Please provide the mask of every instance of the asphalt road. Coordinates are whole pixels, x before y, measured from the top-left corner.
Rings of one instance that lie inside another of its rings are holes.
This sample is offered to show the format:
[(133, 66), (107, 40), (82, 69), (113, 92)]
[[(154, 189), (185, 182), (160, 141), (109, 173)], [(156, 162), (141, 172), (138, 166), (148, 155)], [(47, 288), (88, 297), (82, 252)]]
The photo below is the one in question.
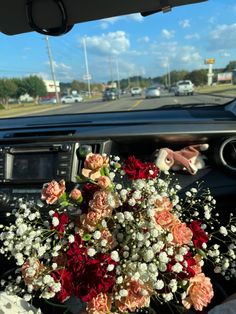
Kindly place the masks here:
[(160, 98), (150, 99), (146, 99), (143, 97), (138, 96), (136, 97), (132, 97), (127, 95), (123, 95), (119, 100), (107, 101), (97, 100), (93, 100), (80, 103), (68, 104), (63, 105), (59, 108), (57, 107), (53, 110), (49, 110), (32, 114), (29, 115), (47, 115), (64, 114), (100, 112), (127, 111), (147, 109), (156, 109), (160, 108), (164, 106), (183, 104), (215, 104), (223, 104), (231, 100), (228, 98), (218, 96), (204, 95), (182, 96), (174, 96), (174, 94), (163, 92)]

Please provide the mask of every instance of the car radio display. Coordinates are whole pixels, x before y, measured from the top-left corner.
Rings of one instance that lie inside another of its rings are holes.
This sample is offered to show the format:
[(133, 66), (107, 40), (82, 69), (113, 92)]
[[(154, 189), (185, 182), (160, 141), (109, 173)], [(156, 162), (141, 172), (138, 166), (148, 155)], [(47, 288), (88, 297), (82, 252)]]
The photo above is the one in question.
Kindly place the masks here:
[(11, 161), (9, 165), (8, 174), (8, 179), (13, 180), (19, 181), (30, 180), (45, 180), (52, 179), (54, 176), (55, 154), (49, 153), (26, 153), (22, 154), (18, 153), (19, 154), (14, 154), (10, 155), (11, 157)]

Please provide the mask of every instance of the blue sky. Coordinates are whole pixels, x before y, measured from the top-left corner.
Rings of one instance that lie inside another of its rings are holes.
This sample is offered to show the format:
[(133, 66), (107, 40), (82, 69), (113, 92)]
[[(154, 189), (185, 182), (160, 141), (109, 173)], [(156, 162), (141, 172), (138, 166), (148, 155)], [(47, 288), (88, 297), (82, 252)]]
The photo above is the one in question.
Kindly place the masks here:
[[(63, 36), (49, 39), (55, 64), (56, 75), (58, 80), (65, 82), (75, 79), (82, 80), (85, 73), (84, 51), (82, 45), (82, 39), (86, 37), (89, 71), (94, 82), (104, 82), (108, 80), (117, 78), (117, 68), (122, 79), (132, 75), (141, 75), (154, 77), (166, 73), (168, 69), (173, 70), (185, 69), (190, 70), (205, 67), (204, 58), (216, 58), (215, 67), (223, 67), (231, 60), (236, 60), (236, 0), (211, 0), (203, 3), (175, 8), (169, 13), (160, 13), (144, 18), (138, 14), (107, 19), (75, 25), (71, 32)], [(19, 77), (36, 74), (46, 78), (51, 78), (45, 40), (44, 36), (36, 33), (30, 33), (14, 36), (0, 35), (0, 77)]]

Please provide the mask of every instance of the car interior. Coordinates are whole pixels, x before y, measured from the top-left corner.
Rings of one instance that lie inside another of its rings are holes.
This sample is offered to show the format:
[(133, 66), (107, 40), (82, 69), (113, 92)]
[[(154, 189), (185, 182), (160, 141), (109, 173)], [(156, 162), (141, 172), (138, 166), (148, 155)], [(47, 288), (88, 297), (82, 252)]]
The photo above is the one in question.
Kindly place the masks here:
[[(40, 202), (40, 194), (43, 183), (53, 179), (58, 180), (64, 179), (71, 188), (76, 184), (75, 177), (80, 173), (84, 159), (83, 150), (98, 154), (117, 155), (124, 159), (131, 155), (146, 161), (155, 161), (158, 153), (162, 148), (168, 148), (174, 151), (179, 151), (186, 147), (203, 145), (207, 144), (207, 149), (203, 153), (205, 166), (192, 174), (187, 171), (175, 171), (175, 177), (183, 188), (181, 194), (195, 186), (197, 182), (202, 182), (203, 186), (210, 189), (217, 202), (221, 221), (227, 221), (229, 213), (235, 213), (236, 195), (236, 98), (224, 98), (223, 106), (217, 103), (219, 96), (215, 95), (212, 102), (181, 104), (177, 102), (170, 104), (165, 103), (162, 107), (138, 110), (112, 110), (97, 112), (71, 113), (55, 114), (32, 115), (20, 115), (16, 117), (0, 118), (0, 218), (3, 225), (7, 220), (5, 213), (16, 206), (19, 199), (23, 198)], [(102, 0), (96, 1), (50, 0), (1, 0), (0, 5), (0, 30), (3, 36), (17, 37), (25, 33), (36, 32), (41, 36), (62, 37), (71, 31), (74, 25), (78, 24), (78, 31), (80, 25), (102, 19), (121, 16), (129, 14), (140, 13), (144, 20), (151, 16), (156, 16), (156, 23), (158, 27), (158, 17), (170, 15), (180, 7), (197, 7), (201, 3), (202, 9), (208, 1), (199, 0), (138, 0), (114, 1)], [(222, 302), (227, 297), (235, 292), (235, 280), (226, 280), (219, 274), (212, 274), (215, 291), (215, 296), (209, 309)], [(55, 309), (41, 300), (36, 300), (35, 304), (41, 307), (43, 313), (54, 313), (61, 312), (60, 308)], [(178, 313), (174, 310), (165, 305), (156, 306), (156, 313)], [(2, 276), (9, 268), (10, 262), (1, 256), (1, 270)], [(192, 310), (186, 312), (195, 314)]]

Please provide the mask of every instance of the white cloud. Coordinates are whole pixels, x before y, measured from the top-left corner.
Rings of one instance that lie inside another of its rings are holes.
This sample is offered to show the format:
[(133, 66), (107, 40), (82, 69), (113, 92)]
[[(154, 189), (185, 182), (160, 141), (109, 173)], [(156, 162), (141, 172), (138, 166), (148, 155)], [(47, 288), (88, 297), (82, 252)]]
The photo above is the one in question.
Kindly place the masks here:
[(41, 78), (46, 80), (51, 79), (52, 79), (50, 75), (48, 74), (50, 73), (42, 72), (37, 72), (33, 73), (30, 73), (25, 76), (36, 75)]
[(148, 55), (148, 51), (146, 51), (140, 50), (142, 51), (138, 50), (129, 50), (131, 51), (127, 51), (127, 55), (134, 56), (144, 56)]
[(157, 61), (156, 67), (160, 67), (165, 68), (167, 67), (167, 60), (169, 61), (169, 65), (171, 70), (176, 69), (183, 69), (190, 70), (202, 67), (203, 63), (203, 58), (197, 48), (191, 45), (183, 45), (177, 42), (168, 42), (166, 43), (162, 43), (156, 44), (151, 46), (150, 52), (154, 55)]
[(218, 52), (222, 58), (227, 58), (231, 57), (231, 54), (227, 51), (223, 49), (221, 50), (218, 51)]
[(196, 40), (200, 39), (200, 35), (197, 33), (192, 33), (194, 34), (189, 34), (185, 36), (185, 39), (187, 40), (198, 39)]
[(54, 65), (55, 69), (57, 69), (65, 71), (71, 70), (71, 66), (67, 65), (63, 63), (58, 63), (54, 61)]
[(171, 39), (174, 35), (175, 31), (171, 30), (163, 29), (162, 32), (162, 36), (167, 39)]
[(140, 37), (137, 41), (141, 43), (148, 43), (150, 40), (151, 39), (147, 36), (142, 36), (144, 37)]
[[(58, 62), (54, 61), (53, 64), (55, 69), (56, 77), (58, 80), (63, 81), (68, 81), (74, 78), (75, 77), (75, 73), (74, 75), (72, 67), (62, 62)], [(48, 75), (46, 73), (46, 76), (44, 75), (44, 77), (42, 78), (48, 79)], [(47, 60), (46, 64), (49, 66), (49, 62)]]
[(141, 22), (145, 19), (144, 18), (141, 14), (137, 13), (133, 13), (135, 14), (131, 14), (122, 16), (117, 16), (104, 19), (101, 20), (100, 28), (102, 29), (106, 29), (111, 25), (115, 24), (117, 22), (122, 20), (125, 21), (130, 21)]
[(109, 26), (109, 24), (105, 22), (103, 22), (100, 24), (100, 28), (104, 30), (108, 28)]
[(209, 18), (208, 21), (210, 24), (214, 24), (216, 22), (216, 18), (217, 17), (213, 16)]
[(190, 20), (188, 19), (184, 19), (186, 20), (181, 20), (179, 23), (179, 25), (183, 28), (189, 28), (190, 26)]
[(145, 19), (144, 18), (140, 13), (136, 13), (128, 15), (125, 17), (128, 19), (130, 19), (137, 22), (141, 22)]
[(214, 30), (210, 33), (209, 40), (209, 48), (210, 50), (227, 49), (235, 49), (236, 37), (236, 23), (228, 25), (226, 24), (216, 26)]
[(99, 36), (90, 36), (86, 37), (86, 42), (88, 51), (100, 55), (118, 55), (127, 51), (129, 51), (128, 50), (130, 46), (130, 42), (128, 38), (126, 33), (123, 31), (117, 31), (115, 32), (110, 32), (106, 34), (103, 34)]

